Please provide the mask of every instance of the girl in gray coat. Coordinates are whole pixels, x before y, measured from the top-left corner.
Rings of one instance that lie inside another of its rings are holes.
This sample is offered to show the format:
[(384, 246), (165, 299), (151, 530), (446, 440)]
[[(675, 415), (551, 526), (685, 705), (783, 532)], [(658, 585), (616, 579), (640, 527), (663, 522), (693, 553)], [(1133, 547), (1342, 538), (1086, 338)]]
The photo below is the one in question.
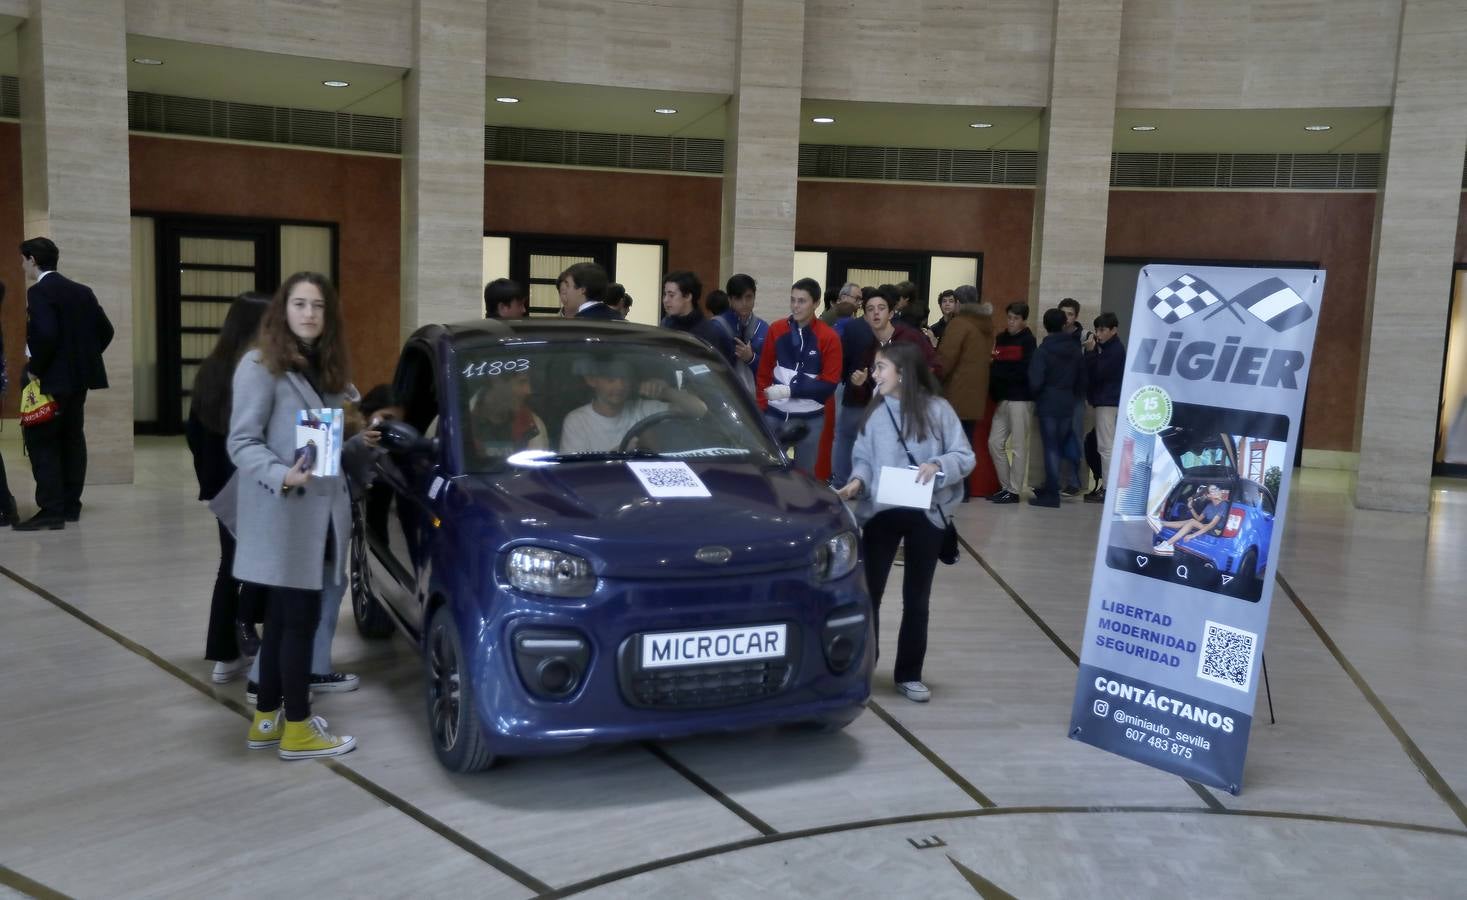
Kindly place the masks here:
[(238, 471), (237, 548), (234, 577), (267, 588), (265, 626), (260, 649), (257, 708), (246, 744), (255, 750), (278, 746), (281, 759), (340, 755), (355, 748), (355, 738), (330, 734), (324, 719), (310, 715), (309, 680), (313, 637), (322, 612), (322, 590), (341, 583), (350, 526), (348, 490), (343, 477), (311, 477), (308, 459), (296, 455), (296, 424), (301, 410), (342, 408), (350, 390), (339, 300), (328, 277), (315, 273), (298, 273), (288, 278), (271, 300), (261, 323), (257, 347), (242, 358), (233, 377), (233, 404), (227, 450)]
[[(930, 700), (930, 690), (922, 681), (922, 668), (926, 650), (930, 592), (946, 525), (962, 498), (962, 481), (974, 469), (975, 457), (956, 412), (940, 395), (939, 385), (916, 345), (894, 342), (878, 350), (872, 375), (877, 392), (866, 412), (852, 451), (852, 477), (837, 493), (845, 500), (857, 500), (856, 514), (863, 527), (863, 556), (875, 621), (898, 545), (905, 541), (903, 608), (894, 672), (898, 691), (916, 703)], [(884, 466), (901, 470), (899, 476), (925, 485), (935, 482), (931, 505), (926, 509), (877, 503)]]

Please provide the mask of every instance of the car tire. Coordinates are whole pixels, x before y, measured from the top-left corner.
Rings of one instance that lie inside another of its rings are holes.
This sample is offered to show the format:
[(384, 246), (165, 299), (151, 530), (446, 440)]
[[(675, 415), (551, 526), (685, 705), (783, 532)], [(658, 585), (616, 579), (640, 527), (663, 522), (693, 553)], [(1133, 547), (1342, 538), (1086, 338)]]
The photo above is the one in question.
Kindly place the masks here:
[(350, 544), (350, 587), (353, 616), (358, 632), (365, 638), (375, 640), (389, 637), (394, 632), (394, 623), (371, 590), (370, 572), (364, 524), (359, 514), (354, 511), (352, 532)]
[(425, 633), (423, 654), (426, 686), (426, 709), (430, 734), (437, 758), (447, 770), (459, 773), (472, 773), (488, 768), (495, 759), (488, 749), (476, 706), (472, 678), (465, 677), (463, 644), (449, 608), (445, 603), (435, 610)]
[(1260, 581), (1257, 570), (1257, 553), (1255, 548), (1248, 548), (1239, 564), (1238, 571), (1239, 577), (1243, 579), (1245, 587), (1251, 592), (1256, 591), (1260, 585)]

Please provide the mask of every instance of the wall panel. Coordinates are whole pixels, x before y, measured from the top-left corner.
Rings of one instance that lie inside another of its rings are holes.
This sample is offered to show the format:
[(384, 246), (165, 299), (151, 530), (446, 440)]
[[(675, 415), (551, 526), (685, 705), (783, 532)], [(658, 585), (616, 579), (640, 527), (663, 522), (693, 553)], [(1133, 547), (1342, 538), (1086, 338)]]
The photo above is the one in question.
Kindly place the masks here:
[[(0, 178), (0, 281), (6, 286), (6, 297), (0, 304), (0, 329), (4, 335), (4, 346), (11, 388), (4, 397), (0, 397), (0, 418), (18, 416), (20, 373), (24, 363), (25, 301), (26, 287), (16, 248), (27, 237), (23, 232), (23, 199), (20, 177)], [(17, 123), (0, 121), (0, 171), (17, 175), (21, 171), (20, 152), (20, 130)]]
[(391, 377), (398, 353), (400, 224), (398, 159), (151, 137), (131, 136), (133, 210), (141, 211), (337, 222), (340, 270), (338, 279), (350, 346), (354, 380), (364, 390)]
[(126, 25), (128, 32), (158, 38), (250, 50), (408, 68), (412, 63), (412, 0), (315, 0), (305, 3), (294, 0), (261, 0), (245, 3), (234, 0), (126, 0)]

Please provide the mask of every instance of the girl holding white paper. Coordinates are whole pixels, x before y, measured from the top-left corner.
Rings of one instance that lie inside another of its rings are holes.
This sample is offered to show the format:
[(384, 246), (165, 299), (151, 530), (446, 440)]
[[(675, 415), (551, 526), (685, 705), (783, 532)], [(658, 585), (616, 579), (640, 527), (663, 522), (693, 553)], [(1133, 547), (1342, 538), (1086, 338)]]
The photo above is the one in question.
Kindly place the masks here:
[(898, 546), (906, 540), (902, 615), (893, 677), (901, 694), (916, 702), (927, 702), (932, 694), (921, 678), (926, 648), (930, 591), (947, 523), (962, 497), (962, 480), (974, 469), (975, 457), (956, 412), (940, 394), (940, 388), (919, 349), (909, 344), (894, 342), (878, 350), (872, 375), (877, 392), (866, 412), (853, 447), (852, 477), (838, 492), (843, 499), (857, 501), (855, 512), (863, 527), (863, 556), (875, 619)]
[(259, 657), (257, 707), (246, 744), (252, 749), (277, 748), (284, 759), (339, 755), (355, 748), (355, 738), (330, 734), (324, 719), (311, 716), (309, 696), (313, 642), (322, 613), (323, 594), (340, 597), (350, 528), (349, 498), (344, 477), (311, 477), (306, 459), (297, 455), (296, 428), (302, 410), (342, 409), (352, 394), (339, 300), (328, 277), (303, 271), (288, 278), (266, 307), (255, 349), (243, 356), (234, 373), (228, 452), (238, 471), (235, 577), (267, 588), (265, 627)]

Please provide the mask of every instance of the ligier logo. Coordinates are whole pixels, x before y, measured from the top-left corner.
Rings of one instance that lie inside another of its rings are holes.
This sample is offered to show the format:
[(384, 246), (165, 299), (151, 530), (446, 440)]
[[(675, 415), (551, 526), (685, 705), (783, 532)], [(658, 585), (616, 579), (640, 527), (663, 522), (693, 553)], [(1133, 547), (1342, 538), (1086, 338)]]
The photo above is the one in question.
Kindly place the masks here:
[(1306, 301), (1278, 277), (1270, 277), (1228, 300), (1197, 276), (1184, 274), (1152, 295), (1147, 301), (1148, 308), (1167, 324), (1175, 324), (1194, 314), (1209, 310), (1203, 318), (1210, 319), (1226, 310), (1241, 322), (1246, 321), (1239, 311), (1239, 307), (1277, 332), (1284, 332), (1309, 320), (1313, 314)]

